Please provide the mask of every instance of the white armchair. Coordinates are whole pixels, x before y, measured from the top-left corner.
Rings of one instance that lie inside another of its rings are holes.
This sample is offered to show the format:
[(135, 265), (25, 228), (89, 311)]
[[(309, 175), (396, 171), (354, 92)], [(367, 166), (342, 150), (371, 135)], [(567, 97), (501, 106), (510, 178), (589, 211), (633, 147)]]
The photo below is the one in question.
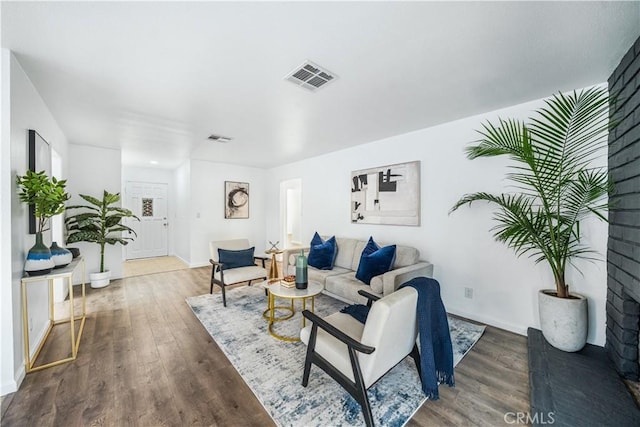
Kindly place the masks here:
[(254, 260), (261, 260), (262, 267), (255, 265), (226, 269), (224, 264), (220, 262), (218, 249), (234, 250), (234, 251), (247, 249), (251, 248), (248, 239), (233, 239), (235, 240), (213, 241), (210, 242), (210, 262), (212, 266), (211, 282), (210, 293), (212, 293), (214, 284), (220, 286), (222, 291), (223, 304), (226, 308), (226, 300), (225, 287), (230, 285), (248, 281), (250, 286), (252, 280), (268, 278), (265, 266), (266, 257), (253, 256)]
[[(364, 325), (351, 316), (340, 312), (321, 318), (306, 309), (302, 314), (313, 323), (300, 331), (301, 339), (307, 346), (307, 352), (304, 369), (302, 385), (307, 387), (311, 365), (316, 364), (347, 390), (361, 406), (367, 427), (375, 425), (366, 391), (380, 378), (408, 355), (413, 356), (420, 376), (420, 357), (416, 344), (417, 332), (416, 308), (418, 296), (417, 291), (409, 286), (381, 298), (361, 290), (360, 295), (367, 297), (371, 308)], [(372, 300), (377, 302), (371, 306)]]

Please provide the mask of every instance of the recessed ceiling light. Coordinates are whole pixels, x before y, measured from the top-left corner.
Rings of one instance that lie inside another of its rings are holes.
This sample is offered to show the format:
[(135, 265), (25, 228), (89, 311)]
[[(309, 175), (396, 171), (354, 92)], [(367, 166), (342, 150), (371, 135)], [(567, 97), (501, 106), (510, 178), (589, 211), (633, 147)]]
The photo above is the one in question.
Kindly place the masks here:
[(154, 165), (158, 164), (158, 161), (154, 160), (150, 160), (149, 163)]
[(225, 143), (229, 142), (234, 138), (222, 136), (221, 135), (211, 134), (207, 139), (211, 140), (215, 142)]

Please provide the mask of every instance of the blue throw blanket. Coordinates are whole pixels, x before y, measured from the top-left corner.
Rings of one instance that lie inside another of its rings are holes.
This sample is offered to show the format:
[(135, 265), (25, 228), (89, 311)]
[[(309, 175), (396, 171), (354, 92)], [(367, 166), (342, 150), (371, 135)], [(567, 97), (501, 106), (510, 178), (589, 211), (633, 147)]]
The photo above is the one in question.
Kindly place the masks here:
[[(439, 400), (438, 384), (445, 383), (454, 387), (453, 353), (449, 327), (445, 308), (440, 296), (440, 290), (439, 283), (434, 279), (423, 277), (417, 277), (403, 284), (398, 288), (413, 287), (418, 292), (417, 313), (418, 326), (420, 338), (420, 346), (419, 350), (422, 375), (421, 379), (423, 391), (428, 398), (434, 400)], [(369, 309), (366, 305), (355, 304), (344, 308), (340, 311), (350, 315), (365, 324)]]
[(440, 287), (437, 280), (424, 277), (417, 277), (403, 284), (399, 288), (410, 286), (418, 291), (417, 315), (420, 338), (420, 353), (422, 377), (422, 388), (429, 399), (438, 400), (438, 384), (444, 383), (454, 387), (453, 351), (446, 311), (440, 296)]
[(354, 318), (360, 322), (364, 324), (366, 321), (370, 309), (366, 305), (358, 304), (354, 304), (345, 307), (341, 309), (341, 313), (349, 314)]

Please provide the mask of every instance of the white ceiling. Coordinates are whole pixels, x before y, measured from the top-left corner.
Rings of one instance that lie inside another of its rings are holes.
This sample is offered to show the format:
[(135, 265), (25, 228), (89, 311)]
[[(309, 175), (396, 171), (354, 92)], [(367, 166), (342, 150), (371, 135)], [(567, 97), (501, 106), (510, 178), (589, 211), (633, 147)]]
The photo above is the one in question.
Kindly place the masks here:
[[(173, 168), (190, 158), (261, 167), (270, 167), (488, 111), (605, 81), (628, 49), (640, 35), (640, 2), (475, 2), (192, 2), (75, 2), (15, 3), (2, 1), (2, 47), (12, 49), (71, 143), (122, 148), (123, 164), (150, 167), (150, 160), (158, 161), (157, 167)], [(307, 58), (339, 76), (338, 80), (313, 93), (282, 80)], [(212, 133), (235, 138), (229, 144), (211, 143), (205, 138)]]

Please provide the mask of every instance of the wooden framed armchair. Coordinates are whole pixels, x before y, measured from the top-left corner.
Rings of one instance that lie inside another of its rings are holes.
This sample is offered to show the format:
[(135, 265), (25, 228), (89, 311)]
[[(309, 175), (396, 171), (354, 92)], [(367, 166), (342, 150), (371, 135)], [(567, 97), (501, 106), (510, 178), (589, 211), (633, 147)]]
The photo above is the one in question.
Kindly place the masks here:
[[(234, 240), (210, 241), (210, 262), (212, 266), (210, 294), (212, 293), (214, 284), (221, 287), (223, 304), (226, 308), (226, 298), (225, 287), (231, 285), (247, 281), (250, 286), (253, 280), (263, 279), (267, 279), (267, 272), (265, 268), (265, 263), (266, 257), (254, 256), (250, 245), (248, 239), (232, 239)], [(243, 253), (245, 261), (242, 266), (236, 266), (230, 263), (221, 262), (219, 249), (233, 253)], [(262, 267), (255, 264), (256, 260), (261, 260)], [(246, 252), (251, 250), (247, 260)]]
[(339, 312), (323, 318), (305, 309), (302, 314), (313, 323), (300, 331), (301, 339), (307, 346), (302, 384), (305, 388), (308, 383), (311, 365), (314, 364), (323, 370), (348, 391), (361, 406), (366, 425), (373, 426), (374, 422), (367, 394), (367, 390), (392, 368), (409, 355), (413, 357), (420, 375), (420, 356), (416, 344), (417, 332), (416, 308), (418, 296), (416, 289), (407, 286), (381, 299), (360, 289), (359, 293), (369, 299), (370, 310), (365, 325), (348, 314)]

